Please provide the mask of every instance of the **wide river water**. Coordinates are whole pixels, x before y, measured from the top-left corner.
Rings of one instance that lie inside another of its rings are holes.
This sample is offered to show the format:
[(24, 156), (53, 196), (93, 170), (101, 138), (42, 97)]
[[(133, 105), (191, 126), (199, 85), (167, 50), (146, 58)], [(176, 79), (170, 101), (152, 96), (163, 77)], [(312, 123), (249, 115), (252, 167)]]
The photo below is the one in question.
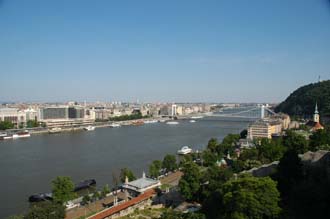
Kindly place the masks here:
[(51, 188), (51, 181), (57, 176), (70, 176), (76, 182), (90, 178), (95, 178), (99, 187), (107, 184), (111, 185), (112, 173), (119, 173), (120, 168), (126, 167), (133, 170), (137, 177), (141, 176), (143, 171), (148, 171), (148, 166), (154, 159), (161, 159), (167, 154), (173, 154), (184, 145), (188, 145), (195, 149), (204, 149), (209, 139), (214, 136), (220, 140), (229, 133), (238, 133), (243, 129), (247, 127), (249, 122), (245, 121), (234, 121), (225, 119), (205, 118), (193, 123), (181, 120), (178, 125), (168, 125), (164, 123), (148, 124), (141, 126), (125, 126), (118, 128), (99, 128), (94, 131), (69, 133), (36, 135), (23, 139), (0, 141), (0, 218), (5, 218), (10, 215), (26, 211), (28, 207), (28, 197), (32, 194), (43, 192), (49, 192)]

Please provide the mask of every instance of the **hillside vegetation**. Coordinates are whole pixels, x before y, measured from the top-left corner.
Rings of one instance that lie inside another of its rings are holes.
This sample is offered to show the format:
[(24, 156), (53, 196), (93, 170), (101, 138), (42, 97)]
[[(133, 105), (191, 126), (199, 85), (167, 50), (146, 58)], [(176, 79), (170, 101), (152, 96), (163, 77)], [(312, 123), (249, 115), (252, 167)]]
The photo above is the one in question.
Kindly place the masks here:
[(288, 114), (292, 116), (309, 117), (314, 113), (315, 104), (317, 101), (319, 111), (321, 116), (326, 117), (324, 116), (330, 117), (330, 80), (326, 80), (328, 81), (324, 81), (303, 86), (294, 91), (285, 101), (278, 105), (275, 109), (276, 112), (283, 112)]

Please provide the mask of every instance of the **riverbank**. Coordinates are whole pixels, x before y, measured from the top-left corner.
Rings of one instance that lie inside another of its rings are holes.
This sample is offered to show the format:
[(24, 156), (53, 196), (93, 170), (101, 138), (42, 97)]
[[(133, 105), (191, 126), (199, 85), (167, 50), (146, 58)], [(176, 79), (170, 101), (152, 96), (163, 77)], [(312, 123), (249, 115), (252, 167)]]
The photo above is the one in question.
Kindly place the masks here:
[(23, 139), (0, 141), (0, 171), (4, 180), (0, 189), (1, 196), (0, 201), (0, 218), (5, 218), (10, 215), (26, 211), (29, 206), (27, 200), (29, 195), (51, 191), (51, 181), (58, 176), (70, 176), (75, 183), (88, 178), (96, 179), (98, 185), (112, 184), (112, 172), (117, 173), (122, 168), (127, 168), (133, 171), (135, 175), (142, 175), (142, 171), (147, 172), (152, 160), (161, 160), (167, 154), (175, 154), (183, 145), (188, 145), (195, 150), (203, 150), (210, 138), (217, 138), (221, 141), (228, 133), (238, 133), (247, 127), (249, 123), (244, 121), (220, 120), (216, 118), (205, 118), (199, 120), (195, 123), (191, 123), (187, 120), (180, 120), (178, 125), (167, 125), (163, 123), (158, 123), (136, 127), (132, 126), (123, 126), (119, 128), (97, 128), (93, 131), (86, 131), (68, 132), (58, 135), (42, 134)]
[[(27, 130), (31, 135), (50, 134), (65, 132), (73, 132), (84, 131), (84, 129), (88, 126), (93, 126), (96, 128), (107, 128), (111, 127), (128, 126), (137, 126), (151, 123), (172, 121), (173, 119), (174, 118), (164, 117), (150, 117), (148, 118), (144, 118), (131, 120), (119, 121), (96, 122), (91, 123), (87, 125), (75, 126), (58, 126), (59, 130), (54, 132), (51, 131), (52, 129), (45, 127), (27, 128), (17, 129), (3, 130), (2, 133), (12, 133), (25, 131)], [(203, 118), (205, 116), (209, 114), (192, 114), (194, 115), (184, 116), (180, 116), (176, 117), (176, 120), (199, 119)]]

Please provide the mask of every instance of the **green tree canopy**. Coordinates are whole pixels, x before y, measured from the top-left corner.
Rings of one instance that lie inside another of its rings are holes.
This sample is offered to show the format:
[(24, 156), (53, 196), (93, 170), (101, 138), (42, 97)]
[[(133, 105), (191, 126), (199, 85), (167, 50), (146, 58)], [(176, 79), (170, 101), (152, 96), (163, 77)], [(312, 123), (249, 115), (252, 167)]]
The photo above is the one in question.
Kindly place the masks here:
[(159, 176), (161, 168), (162, 168), (162, 162), (159, 160), (155, 160), (150, 164), (149, 169), (149, 175), (154, 178), (157, 178)]
[(268, 177), (261, 178), (251, 177), (247, 176), (236, 180), (230, 180), (224, 184), (221, 189), (214, 193), (206, 203), (204, 210), (206, 212), (207, 218), (218, 219), (222, 218), (229, 219), (267, 219), (279, 218), (281, 211), (281, 209), (278, 204), (280, 200), (280, 194), (276, 187), (276, 182)]
[(308, 149), (308, 142), (305, 138), (305, 137), (293, 131), (288, 130), (283, 138), (283, 145), (287, 147), (287, 149), (291, 150), (295, 150), (298, 154), (305, 153)]
[(14, 128), (14, 124), (12, 122), (8, 121), (0, 121), (0, 130), (3, 130), (10, 129)]
[(216, 138), (212, 138), (208, 141), (207, 148), (207, 149), (211, 151), (212, 153), (216, 153), (217, 151), (218, 142)]
[(123, 184), (125, 182), (126, 176), (130, 182), (131, 181), (132, 181), (136, 179), (135, 175), (134, 174), (131, 170), (127, 168), (123, 168), (122, 170), (121, 168), (120, 175), (120, 180)]
[(52, 189), (53, 197), (54, 201), (62, 204), (66, 202), (75, 198), (75, 195), (74, 190), (75, 186), (70, 177), (63, 176), (59, 176), (53, 180), (52, 183)]
[(198, 192), (200, 188), (201, 172), (200, 174), (199, 168), (195, 163), (191, 162), (186, 162), (188, 163), (185, 163), (182, 170), (184, 174), (182, 177), (179, 182), (179, 186), (181, 194), (188, 200), (197, 200)]
[(177, 163), (175, 155), (171, 155), (169, 154), (165, 156), (163, 160), (162, 167), (164, 168), (168, 171), (173, 171), (177, 169)]
[(65, 208), (62, 204), (58, 203), (57, 204), (52, 202), (46, 201), (45, 202), (39, 203), (37, 204), (39, 205), (33, 205), (30, 209), (26, 216), (25, 215), (24, 219), (64, 219), (65, 217)]
[(215, 153), (214, 153), (208, 149), (207, 149), (202, 152), (203, 166), (211, 166), (215, 164), (218, 158), (217, 154)]
[(318, 130), (315, 132), (310, 136), (310, 140), (309, 147), (311, 151), (315, 151), (319, 150), (322, 146), (329, 145), (330, 145), (330, 129), (320, 129), (322, 130)]

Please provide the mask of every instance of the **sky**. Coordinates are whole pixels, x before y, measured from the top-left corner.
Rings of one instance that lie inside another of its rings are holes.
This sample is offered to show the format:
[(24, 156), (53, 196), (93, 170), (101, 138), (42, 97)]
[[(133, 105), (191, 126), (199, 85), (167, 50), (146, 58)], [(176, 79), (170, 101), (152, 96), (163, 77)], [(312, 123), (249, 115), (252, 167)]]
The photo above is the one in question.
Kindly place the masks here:
[(330, 79), (330, 0), (324, 0), (152, 0), (55, 0), (0, 0), (0, 101), (100, 101), (186, 102), (280, 102), (298, 87), (317, 81), (319, 75), (324, 79)]

